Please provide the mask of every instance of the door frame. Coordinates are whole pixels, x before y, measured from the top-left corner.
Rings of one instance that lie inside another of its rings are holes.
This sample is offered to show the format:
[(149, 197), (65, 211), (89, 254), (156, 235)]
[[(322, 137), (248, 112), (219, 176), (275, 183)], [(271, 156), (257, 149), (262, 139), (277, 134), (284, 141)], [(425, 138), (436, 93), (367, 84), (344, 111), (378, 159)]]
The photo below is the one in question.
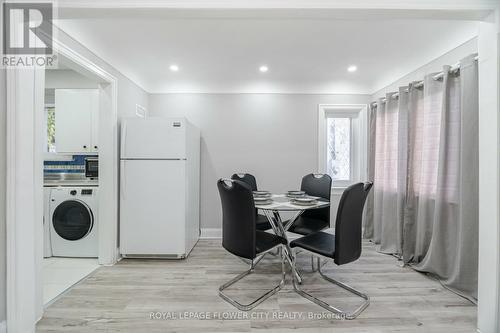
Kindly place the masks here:
[(116, 263), (119, 257), (118, 242), (118, 170), (119, 166), (118, 128), (118, 93), (117, 88), (118, 82), (117, 78), (90, 60), (58, 40), (54, 38), (54, 49), (57, 54), (61, 55), (77, 65), (82, 70), (82, 74), (92, 77), (101, 82), (98, 86), (100, 96), (99, 101), (99, 116), (98, 125), (99, 147), (99, 203), (98, 220), (99, 242), (99, 265), (112, 265)]
[(99, 119), (98, 124), (99, 146), (99, 211), (98, 215), (99, 219), (99, 264), (104, 265), (112, 265), (116, 263), (119, 257), (118, 242), (118, 179), (119, 175), (118, 170), (119, 166), (118, 127), (118, 93), (117, 88), (118, 82), (117, 78), (109, 73), (93, 62), (79, 54), (60, 42), (55, 41), (55, 49), (58, 54), (61, 54), (81, 67), (90, 75), (94, 76), (103, 82), (99, 84), (100, 98)]
[[(43, 257), (43, 117), (45, 78), (45, 68), (20, 69), (7, 69), (7, 171), (6, 236), (7, 258), (6, 262), (7, 278), (7, 332), (25, 332), (34, 331), (34, 325), (43, 316), (43, 277), (42, 273)], [(65, 57), (74, 63), (86, 74), (98, 79), (100, 95), (99, 125), (99, 148), (100, 162), (98, 228), (99, 236), (99, 265), (112, 265), (117, 262), (119, 255), (117, 234), (118, 230), (118, 103), (117, 78), (93, 62), (59, 40), (54, 39), (53, 44), (56, 55)], [(29, 95), (35, 97), (30, 101)]]
[(479, 231), (478, 290), (478, 311), (477, 322), (478, 332), (487, 333), (500, 331), (500, 156), (498, 152), (500, 148), (500, 6), (486, 18), (480, 22), (478, 40), (479, 98)]

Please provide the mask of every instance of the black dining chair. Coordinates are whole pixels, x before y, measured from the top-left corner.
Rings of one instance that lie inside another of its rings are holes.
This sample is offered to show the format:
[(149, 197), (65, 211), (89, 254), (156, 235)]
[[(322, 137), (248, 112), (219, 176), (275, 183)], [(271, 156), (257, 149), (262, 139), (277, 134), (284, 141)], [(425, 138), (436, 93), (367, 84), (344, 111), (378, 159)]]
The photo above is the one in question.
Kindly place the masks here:
[[(304, 211), (295, 221), (288, 231), (303, 235), (307, 235), (330, 227), (330, 206), (322, 208)], [(301, 185), (301, 190), (305, 192), (307, 195), (319, 197), (328, 201), (330, 201), (331, 195), (331, 188), (332, 180), (330, 176), (326, 174), (308, 174), (302, 178)], [(311, 258), (311, 265), (312, 271), (315, 271), (313, 256)]]
[[(295, 221), (288, 231), (304, 235), (319, 231), (330, 227), (330, 206), (327, 207), (304, 211)], [(307, 195), (319, 197), (328, 201), (330, 201), (331, 193), (331, 186), (332, 180), (330, 176), (326, 174), (308, 174), (302, 178), (301, 186), (301, 190), (305, 192)]]
[[(236, 173), (231, 176), (232, 181), (233, 180), (238, 180), (243, 182), (249, 185), (252, 190), (253, 191), (257, 191), (257, 184), (256, 179), (252, 174), (244, 173)], [(267, 217), (265, 215), (259, 214), (257, 209), (255, 210), (256, 218), (256, 226), (257, 230), (261, 230), (263, 231), (268, 230), (272, 228)]]
[(279, 284), (259, 297), (255, 300), (248, 304), (242, 304), (226, 295), (223, 291), (244, 277), (254, 272), (254, 268), (266, 254), (276, 248), (281, 250), (281, 247), (287, 243), (284, 238), (264, 231), (256, 230), (256, 224), (255, 207), (252, 190), (250, 186), (242, 181), (227, 179), (220, 179), (217, 183), (222, 205), (223, 223), (223, 229), (222, 246), (231, 253), (241, 258), (251, 260), (250, 268), (223, 285), (219, 289), (219, 295), (225, 300), (237, 308), (244, 311), (250, 310), (280, 290), (284, 283), (285, 279), (285, 270), (283, 256), (281, 259), (282, 278)]
[(293, 282), (295, 291), (304, 297), (330, 311), (342, 316), (346, 319), (355, 319), (369, 304), (369, 297), (365, 294), (343, 283), (325, 275), (321, 268), (321, 258), (333, 259), (336, 265), (343, 265), (355, 261), (360, 257), (362, 250), (362, 220), (363, 208), (368, 194), (374, 183), (369, 182), (367, 183), (358, 183), (350, 186), (344, 191), (340, 200), (336, 218), (334, 235), (321, 231), (313, 233), (295, 240), (290, 243), (290, 248), (300, 248), (309, 252), (317, 257), (318, 270), (321, 277), (327, 281), (335, 284), (359, 296), (365, 300), (357, 309), (352, 312), (346, 312), (315, 297), (301, 289), (295, 278)]

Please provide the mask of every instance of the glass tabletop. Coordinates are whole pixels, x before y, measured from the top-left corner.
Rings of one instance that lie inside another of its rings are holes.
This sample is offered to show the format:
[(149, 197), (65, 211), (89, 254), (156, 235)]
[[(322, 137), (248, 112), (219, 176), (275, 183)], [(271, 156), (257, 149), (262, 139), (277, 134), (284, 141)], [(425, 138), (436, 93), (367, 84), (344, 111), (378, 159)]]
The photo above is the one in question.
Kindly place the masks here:
[(330, 202), (324, 199), (316, 197), (317, 201), (313, 205), (295, 204), (290, 201), (291, 198), (283, 194), (274, 194), (269, 198), (273, 201), (264, 205), (255, 201), (255, 207), (262, 210), (283, 211), (302, 211), (306, 210), (322, 208), (330, 206)]

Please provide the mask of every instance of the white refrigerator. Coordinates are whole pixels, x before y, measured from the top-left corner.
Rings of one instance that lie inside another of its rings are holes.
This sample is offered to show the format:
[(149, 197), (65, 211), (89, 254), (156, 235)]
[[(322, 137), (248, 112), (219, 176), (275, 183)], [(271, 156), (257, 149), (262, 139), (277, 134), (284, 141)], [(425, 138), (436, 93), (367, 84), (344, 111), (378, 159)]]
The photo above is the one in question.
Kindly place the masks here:
[(120, 178), (120, 251), (123, 257), (143, 257), (186, 258), (200, 236), (199, 215), (200, 153), (200, 131), (184, 118), (166, 118), (153, 117), (145, 119), (135, 118), (124, 118), (121, 127)]

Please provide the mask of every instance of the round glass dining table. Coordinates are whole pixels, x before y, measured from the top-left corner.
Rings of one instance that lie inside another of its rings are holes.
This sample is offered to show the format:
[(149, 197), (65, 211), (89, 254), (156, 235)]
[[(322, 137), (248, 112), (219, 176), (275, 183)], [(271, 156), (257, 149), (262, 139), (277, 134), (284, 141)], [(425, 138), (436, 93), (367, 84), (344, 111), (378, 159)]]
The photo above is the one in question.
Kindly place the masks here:
[[(330, 206), (330, 202), (321, 198), (315, 198), (317, 199), (315, 203), (306, 205), (302, 204), (295, 204), (291, 202), (292, 198), (282, 194), (273, 194), (271, 197), (272, 201), (271, 203), (263, 204), (255, 201), (255, 207), (260, 210), (262, 210), (269, 221), (274, 233), (282, 237), (286, 240), (285, 251), (284, 256), (290, 265), (292, 272), (297, 278), (299, 283), (301, 283), (302, 279), (295, 267), (295, 259), (289, 244), (288, 238), (286, 233), (296, 220), (304, 211), (309, 210), (322, 208)], [(293, 216), (284, 224), (281, 217), (280, 212), (294, 212)]]

